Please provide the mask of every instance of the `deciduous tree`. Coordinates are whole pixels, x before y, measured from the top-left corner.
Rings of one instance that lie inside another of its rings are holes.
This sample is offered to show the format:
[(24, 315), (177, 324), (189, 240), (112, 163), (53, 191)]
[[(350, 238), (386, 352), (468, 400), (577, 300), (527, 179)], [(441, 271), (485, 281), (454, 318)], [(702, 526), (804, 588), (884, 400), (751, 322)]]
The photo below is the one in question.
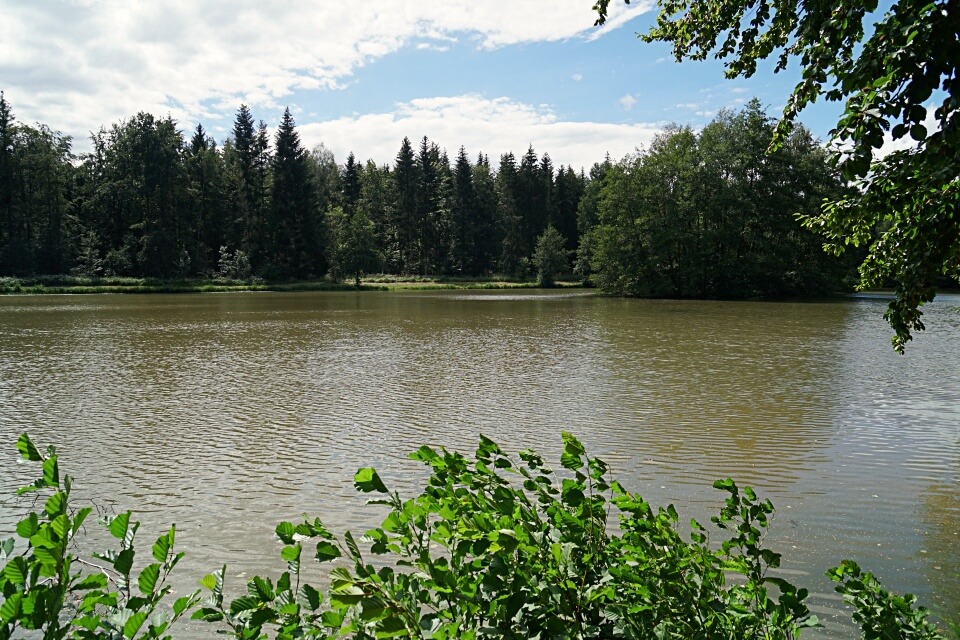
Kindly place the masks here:
[[(791, 60), (800, 60), (803, 75), (790, 96), (772, 142), (773, 149), (784, 143), (801, 110), (818, 99), (844, 103), (845, 110), (830, 135), (833, 162), (855, 188), (824, 203), (821, 212), (800, 216), (804, 224), (827, 237), (829, 250), (839, 254), (849, 245), (870, 247), (860, 269), (860, 287), (876, 287), (892, 280), (896, 285), (896, 297), (884, 315), (894, 329), (893, 346), (900, 353), (915, 331), (924, 329), (920, 307), (933, 299), (939, 278), (960, 279), (960, 5), (952, 0), (926, 2), (892, 1), (880, 15), (877, 0), (839, 0), (835, 2), (800, 2), (785, 0), (661, 0), (657, 25), (642, 39), (671, 43), (675, 59), (704, 59), (711, 54), (725, 61), (727, 77), (752, 77), (760, 60), (775, 57), (775, 72), (785, 69)], [(598, 24), (604, 22), (610, 0), (597, 0)], [(888, 142), (903, 140), (909, 144), (889, 154)]]

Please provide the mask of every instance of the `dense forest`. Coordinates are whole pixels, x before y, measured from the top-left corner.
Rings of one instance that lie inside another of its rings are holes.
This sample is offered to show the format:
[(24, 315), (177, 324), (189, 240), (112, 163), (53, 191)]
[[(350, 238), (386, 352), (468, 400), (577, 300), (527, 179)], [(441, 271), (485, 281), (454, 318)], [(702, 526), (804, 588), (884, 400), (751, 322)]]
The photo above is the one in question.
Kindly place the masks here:
[(738, 112), (722, 112), (704, 130), (670, 127), (648, 148), (615, 163), (608, 157), (587, 170), (554, 165), (548, 153), (538, 154), (531, 145), (521, 157), (504, 152), (495, 164), (482, 152), (473, 159), (462, 146), (452, 161), (445, 150), (424, 136), (417, 145), (404, 138), (392, 166), (360, 161), (351, 153), (341, 165), (323, 145), (307, 150), (287, 109), (274, 135), (241, 104), (230, 136), (219, 145), (200, 125), (186, 137), (173, 119), (142, 113), (94, 133), (90, 152), (74, 156), (69, 138), (45, 126), (18, 123), (8, 102), (0, 95), (0, 276), (55, 274), (181, 278), (345, 279), (364, 273), (486, 277), (494, 274), (525, 278), (545, 263), (618, 294), (690, 297), (800, 295), (839, 289), (849, 268), (821, 250), (822, 241), (798, 225), (794, 214), (815, 212), (824, 198), (842, 187), (818, 143), (800, 127), (777, 153), (765, 153), (773, 124), (756, 100)]

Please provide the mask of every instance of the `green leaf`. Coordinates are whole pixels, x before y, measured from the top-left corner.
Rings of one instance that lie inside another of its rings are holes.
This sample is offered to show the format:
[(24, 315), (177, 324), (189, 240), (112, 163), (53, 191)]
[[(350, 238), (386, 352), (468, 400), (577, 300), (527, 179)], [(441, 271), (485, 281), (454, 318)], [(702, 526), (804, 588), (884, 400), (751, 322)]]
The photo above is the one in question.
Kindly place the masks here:
[(327, 562), (335, 559), (341, 557), (341, 552), (335, 545), (327, 541), (320, 541), (316, 547), (316, 559), (320, 562)]
[(203, 607), (195, 611), (191, 616), (191, 620), (197, 620), (207, 622), (218, 622), (224, 620), (224, 615), (217, 609), (210, 607)]
[(438, 454), (431, 448), (429, 446), (423, 445), (415, 452), (409, 454), (409, 458), (429, 463), (439, 458)]
[(579, 470), (584, 466), (582, 458), (585, 454), (585, 450), (581, 442), (571, 434), (567, 432), (562, 432), (563, 448), (563, 452), (561, 456), (561, 465), (565, 468), (572, 470)]
[(57, 491), (50, 496), (46, 501), (44, 505), (44, 511), (52, 518), (66, 511), (66, 502), (65, 495), (61, 492)]
[(358, 470), (355, 475), (354, 480), (354, 484), (357, 490), (366, 493), (372, 492), (387, 493), (388, 490), (375, 470), (369, 466)]
[(295, 526), (292, 523), (284, 521), (279, 523), (276, 528), (276, 534), (280, 541), (287, 545), (290, 545), (294, 543)]
[(117, 554), (116, 558), (113, 562), (113, 565), (116, 571), (124, 575), (129, 574), (132, 568), (135, 553), (133, 549), (125, 549)]
[(348, 550), (352, 558), (359, 562), (362, 558), (359, 548), (354, 538), (348, 530), (344, 535), (344, 540)]
[(291, 581), (289, 572), (285, 572), (278, 578), (276, 590), (278, 598), (285, 598), (288, 596), (283, 592), (287, 592), (291, 590)]
[(44, 481), (48, 487), (59, 488), (59, 473), (57, 456), (52, 456), (45, 460), (42, 465)]
[(183, 596), (177, 599), (174, 603), (172, 608), (175, 616), (179, 617), (182, 613), (188, 609), (194, 601), (195, 594), (193, 597), (189, 596)]
[(127, 638), (133, 638), (147, 619), (147, 613), (142, 611), (134, 614), (127, 620), (123, 627), (123, 635)]
[(71, 535), (75, 535), (80, 529), (83, 524), (92, 511), (91, 507), (85, 507), (77, 511), (73, 518), (71, 526)]
[(17, 524), (16, 531), (21, 538), (28, 539), (34, 536), (39, 529), (39, 519), (37, 513), (31, 511), (26, 518)]
[(15, 542), (14, 538), (6, 538), (0, 545), (0, 559), (4, 559), (10, 556), (14, 550)]
[(142, 594), (149, 597), (153, 592), (159, 578), (161, 564), (150, 564), (142, 570), (138, 579), (138, 586)]
[(105, 575), (98, 573), (96, 574), (91, 574), (87, 576), (71, 588), (71, 591), (79, 591), (95, 589), (105, 589), (109, 585)]
[(232, 601), (229, 610), (232, 615), (236, 615), (242, 612), (256, 609), (260, 604), (260, 599), (252, 596), (243, 596)]
[(316, 611), (322, 604), (322, 594), (316, 589), (308, 584), (304, 584), (301, 588), (299, 593), (301, 602), (312, 611)]
[(301, 555), (302, 549), (301, 545), (299, 543), (294, 545), (284, 547), (281, 551), (281, 558), (288, 562), (295, 562), (299, 560)]
[(42, 461), (43, 459), (39, 451), (28, 435), (27, 433), (22, 433), (19, 438), (16, 444), (16, 448), (24, 459), (31, 461)]
[(160, 563), (165, 563), (174, 544), (175, 529), (173, 527), (165, 534), (158, 537), (152, 548), (152, 554), (154, 559)]
[(916, 141), (924, 141), (927, 136), (927, 131), (926, 127), (922, 124), (916, 124), (911, 127), (910, 132), (910, 136)]
[(378, 622), (377, 627), (377, 638), (385, 638), (407, 636), (408, 634), (406, 627), (402, 619), (396, 615), (391, 615)]
[(273, 600), (275, 596), (272, 584), (267, 580), (259, 576), (254, 576), (248, 584), (248, 593), (253, 596), (257, 597), (261, 602), (268, 602)]
[(21, 557), (14, 557), (4, 567), (3, 574), (6, 578), (16, 585), (21, 585), (25, 584), (29, 573), (29, 567), (25, 558)]
[(125, 537), (128, 529), (131, 513), (127, 511), (112, 518), (109, 522), (108, 529), (113, 537), (119, 540), (123, 540)]
[(19, 593), (14, 593), (8, 597), (0, 608), (0, 620), (2, 620), (5, 625), (15, 620), (19, 617), (21, 611), (22, 595)]

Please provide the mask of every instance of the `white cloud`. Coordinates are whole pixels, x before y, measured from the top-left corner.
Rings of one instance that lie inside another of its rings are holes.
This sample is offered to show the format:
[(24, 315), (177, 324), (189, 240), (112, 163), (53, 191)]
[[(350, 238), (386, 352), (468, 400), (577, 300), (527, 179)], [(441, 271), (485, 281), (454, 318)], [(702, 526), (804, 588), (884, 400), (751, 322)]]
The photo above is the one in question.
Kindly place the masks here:
[(531, 143), (539, 154), (549, 152), (554, 164), (588, 168), (609, 152), (613, 158), (620, 158), (649, 143), (662, 128), (657, 124), (617, 124), (567, 121), (559, 119), (552, 111), (503, 98), (488, 99), (475, 95), (425, 98), (398, 105), (394, 113), (374, 113), (322, 122), (300, 124), (298, 129), (305, 144), (311, 146), (322, 142), (342, 162), (350, 152), (363, 159), (371, 158), (379, 164), (393, 163), (403, 138), (408, 136), (414, 144), (425, 135), (447, 150), (452, 159), (462, 144), (473, 159), (479, 151), (489, 155), (493, 163), (497, 163), (500, 154), (511, 151), (520, 156)]
[(421, 42), (416, 45), (416, 50), (427, 50), (440, 52), (444, 52), (449, 51), (450, 48), (449, 45), (439, 45), (435, 43), (429, 42)]
[(618, 100), (619, 103), (624, 110), (630, 110), (638, 102), (637, 97), (631, 94), (626, 94)]
[(121, 0), (46, 0), (39, 2), (0, 0), (4, 26), (0, 46), (0, 73), (7, 96), (21, 121), (40, 121), (82, 138), (90, 127), (107, 124), (142, 110), (171, 115), (183, 121), (212, 120), (231, 114), (241, 100), (255, 108), (277, 109), (296, 90), (341, 87), (356, 69), (396, 50), (422, 41), (450, 42), (464, 35), (482, 49), (521, 43), (598, 37), (650, 8), (649, 0), (629, 6), (615, 1), (606, 27), (595, 30), (591, 3), (583, 0), (556, 0), (547, 6), (538, 0), (450, 0), (428, 4), (417, 0), (382, 0), (345, 5), (333, 2), (291, 3), (284, 0), (155, 0), (148, 2)]
[(583, 78), (582, 74), (578, 73), (571, 75), (571, 79), (577, 82), (581, 81)]
[[(892, 134), (892, 130), (889, 130), (884, 133), (883, 145), (875, 151), (877, 158), (883, 158), (896, 151), (900, 151), (918, 148), (920, 143), (913, 139), (909, 132), (901, 138), (894, 140)], [(934, 112), (936, 108), (935, 104), (931, 102), (926, 104), (927, 114), (922, 123), (928, 137), (941, 129), (940, 123), (935, 117)], [(899, 123), (894, 121), (891, 126), (895, 126)]]

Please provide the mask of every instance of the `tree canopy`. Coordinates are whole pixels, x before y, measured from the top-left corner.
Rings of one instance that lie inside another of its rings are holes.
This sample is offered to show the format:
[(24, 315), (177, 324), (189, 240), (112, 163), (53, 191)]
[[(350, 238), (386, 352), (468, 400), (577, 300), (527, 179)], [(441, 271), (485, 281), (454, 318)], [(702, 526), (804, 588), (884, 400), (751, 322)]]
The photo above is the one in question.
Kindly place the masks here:
[[(960, 6), (948, 0), (922, 2), (894, 1), (881, 15), (877, 0), (804, 0), (661, 0), (658, 21), (642, 40), (671, 43), (676, 60), (702, 60), (711, 54), (725, 62), (727, 77), (751, 77), (762, 59), (775, 58), (777, 73), (796, 59), (802, 66), (802, 75), (787, 102), (772, 139), (773, 149), (784, 143), (801, 110), (818, 99), (844, 103), (845, 110), (830, 134), (831, 159), (854, 188), (845, 194), (826, 200), (818, 213), (798, 216), (804, 224), (827, 238), (827, 249), (839, 254), (848, 245), (869, 247), (860, 271), (862, 289), (895, 283), (896, 297), (884, 315), (896, 333), (891, 342), (901, 354), (913, 331), (924, 329), (920, 307), (933, 299), (937, 282), (960, 277), (960, 55)], [(598, 24), (604, 23), (610, 0), (597, 0)], [(890, 152), (889, 143), (903, 139), (907, 147)]]

